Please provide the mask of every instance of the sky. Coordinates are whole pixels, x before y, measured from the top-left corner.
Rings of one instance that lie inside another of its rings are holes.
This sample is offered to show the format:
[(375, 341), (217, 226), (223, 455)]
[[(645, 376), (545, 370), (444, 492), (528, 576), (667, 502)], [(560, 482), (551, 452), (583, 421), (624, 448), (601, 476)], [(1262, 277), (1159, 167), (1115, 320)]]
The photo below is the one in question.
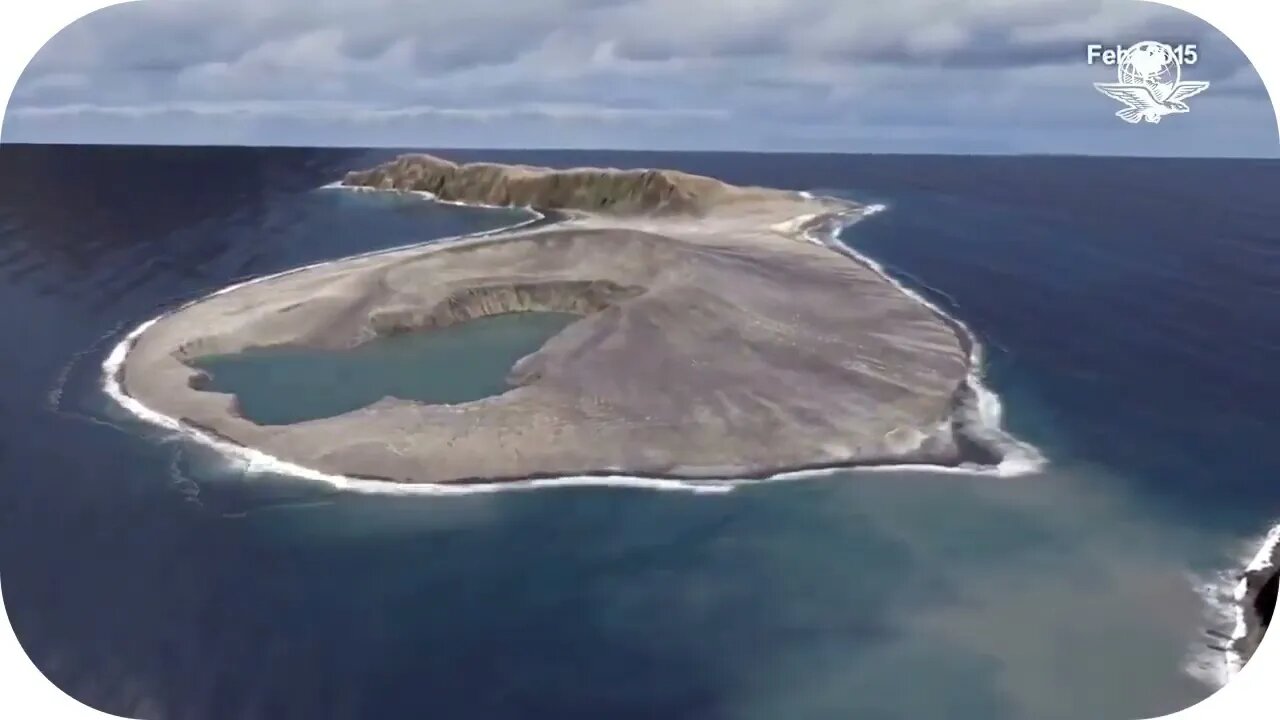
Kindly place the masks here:
[[(50, 40), (26, 69), (9, 103), (2, 134), (6, 142), (526, 148), (586, 148), (838, 152), (980, 153), (1060, 153), (1114, 155), (1280, 156), (1275, 117), (1259, 76), (1233, 42), (1199, 19), (1170, 7), (1130, 0), (146, 0), (89, 14)], [(1093, 82), (1116, 82), (1116, 68), (1086, 62), (1087, 44), (1128, 45), (1141, 40), (1198, 44), (1199, 63), (1183, 67), (1183, 80), (1211, 80), (1211, 87), (1188, 101), (1191, 112), (1133, 126), (1113, 116), (1122, 106), (1094, 90)]]

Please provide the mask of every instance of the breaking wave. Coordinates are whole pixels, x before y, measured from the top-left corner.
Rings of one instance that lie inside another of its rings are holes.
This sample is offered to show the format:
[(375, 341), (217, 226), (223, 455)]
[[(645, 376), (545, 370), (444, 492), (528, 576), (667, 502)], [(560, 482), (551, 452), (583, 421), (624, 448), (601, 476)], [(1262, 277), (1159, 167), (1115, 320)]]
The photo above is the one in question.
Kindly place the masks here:
[(1276, 524), (1262, 537), (1242, 545), (1238, 561), (1229, 569), (1220, 571), (1209, 577), (1196, 577), (1191, 580), (1205, 604), (1208, 641), (1197, 646), (1187, 663), (1186, 670), (1189, 674), (1206, 683), (1218, 687), (1224, 686), (1241, 671), (1247, 660), (1239, 651), (1239, 642), (1248, 635), (1249, 627), (1247, 613), (1251, 612), (1246, 575), (1264, 571), (1274, 567), (1280, 544), (1280, 524)]
[(941, 472), (992, 474), (1004, 477), (1024, 475), (1041, 470), (1048, 461), (1035, 445), (1019, 440), (1003, 429), (1003, 405), (998, 395), (983, 383), (984, 350), (976, 335), (962, 322), (949, 314), (920, 293), (898, 280), (879, 262), (861, 253), (840, 239), (841, 231), (861, 219), (887, 210), (884, 204), (871, 204), (851, 213), (835, 218), (830, 222), (809, 230), (807, 239), (842, 253), (871, 269), (902, 292), (929, 309), (965, 336), (969, 347), (969, 374), (965, 381), (969, 392), (957, 411), (957, 417), (967, 436), (1001, 458), (995, 465), (966, 464), (956, 467), (932, 465), (894, 465), (868, 469), (924, 469)]

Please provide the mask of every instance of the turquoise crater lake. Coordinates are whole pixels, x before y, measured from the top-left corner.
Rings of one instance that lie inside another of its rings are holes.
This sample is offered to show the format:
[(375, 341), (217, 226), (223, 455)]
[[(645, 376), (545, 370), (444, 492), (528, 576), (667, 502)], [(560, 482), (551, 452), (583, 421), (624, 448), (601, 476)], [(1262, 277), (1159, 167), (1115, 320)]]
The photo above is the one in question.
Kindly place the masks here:
[(574, 314), (547, 312), (515, 312), (481, 318), (437, 329), (405, 333), (371, 340), (352, 349), (330, 350), (300, 347), (255, 348), (242, 353), (201, 358), (192, 364), (208, 376), (203, 388), (236, 395), (242, 416), (261, 425), (281, 425), (335, 416), (362, 408), (387, 396), (436, 404), (456, 404), (498, 395), (511, 388), (505, 378), (516, 361), (540, 348), (545, 342), (579, 317)]

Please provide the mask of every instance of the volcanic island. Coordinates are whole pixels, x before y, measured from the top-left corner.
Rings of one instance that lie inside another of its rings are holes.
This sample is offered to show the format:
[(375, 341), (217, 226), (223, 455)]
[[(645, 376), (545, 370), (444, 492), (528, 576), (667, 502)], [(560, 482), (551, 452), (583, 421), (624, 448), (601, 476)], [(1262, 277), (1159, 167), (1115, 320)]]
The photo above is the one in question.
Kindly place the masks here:
[[(559, 169), (485, 163), (462, 164), (416, 153), (344, 177), (342, 186), (428, 193), (440, 202), (536, 209), (547, 221), (489, 234), (439, 241), (310, 266), (214, 293), (164, 314), (134, 337), (116, 377), (123, 392), (151, 410), (215, 437), (322, 473), (403, 483), (483, 482), (560, 476), (623, 475), (693, 479), (761, 477), (814, 468), (922, 463), (951, 466), (999, 461), (965, 425), (973, 401), (970, 339), (962, 327), (907, 293), (872, 267), (817, 236), (854, 219), (865, 209), (850, 201), (785, 190), (731, 185), (716, 179), (669, 170)], [(502, 394), (460, 404), (431, 404), (391, 396), (341, 415), (281, 425), (258, 425), (240, 414), (235, 395), (211, 391), (197, 360), (260, 348), (291, 346), (339, 351), (398, 333), (421, 333), (487, 316), (532, 311), (571, 313), (580, 317), (513, 365)]]

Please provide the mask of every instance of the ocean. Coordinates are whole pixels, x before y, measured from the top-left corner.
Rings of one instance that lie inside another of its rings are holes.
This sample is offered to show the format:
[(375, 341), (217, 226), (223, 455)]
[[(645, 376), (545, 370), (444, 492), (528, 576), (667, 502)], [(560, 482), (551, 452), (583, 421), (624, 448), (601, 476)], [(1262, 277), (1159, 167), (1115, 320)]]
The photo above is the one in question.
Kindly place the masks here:
[(886, 207), (842, 231), (840, 240), (967, 325), (985, 348), (985, 383), (1001, 400), (1004, 428), (1048, 458), (1040, 471), (1014, 476), (899, 470), (849, 471), (693, 492), (674, 487), (555, 487), (441, 496), (356, 493), (251, 467), (137, 420), (103, 392), (102, 363), (130, 330), (164, 310), (242, 280), (348, 255), (498, 228), (528, 219), (524, 212), (436, 205), (414, 196), (323, 189), (345, 171), (389, 159), (397, 150), (44, 146), (0, 145), (0, 334), (0, 580), (13, 629), (36, 665), (69, 695), (104, 711), (141, 719), (556, 718), (1119, 720), (1175, 712), (1207, 696), (1224, 681), (1222, 635), (1233, 631), (1232, 584), (1268, 529), (1280, 520), (1280, 378), (1280, 207), (1280, 161), (571, 151), (437, 150), (448, 158), (569, 166), (670, 167), (755, 184), (837, 195)]

